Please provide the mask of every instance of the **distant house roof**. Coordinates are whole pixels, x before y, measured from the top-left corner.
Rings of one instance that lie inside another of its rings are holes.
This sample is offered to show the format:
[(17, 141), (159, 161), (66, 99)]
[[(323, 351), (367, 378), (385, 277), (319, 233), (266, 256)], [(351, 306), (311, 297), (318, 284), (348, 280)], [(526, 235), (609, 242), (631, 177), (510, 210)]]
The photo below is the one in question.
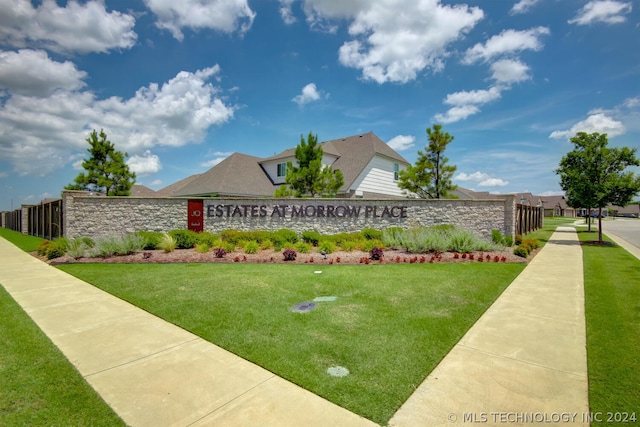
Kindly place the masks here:
[(175, 196), (177, 192), (190, 183), (199, 177), (202, 174), (195, 174), (190, 176), (168, 186), (161, 189), (156, 192), (157, 196), (164, 197), (171, 197)]
[(131, 189), (130, 195), (133, 197), (157, 197), (157, 192), (143, 185), (135, 184), (134, 184)]

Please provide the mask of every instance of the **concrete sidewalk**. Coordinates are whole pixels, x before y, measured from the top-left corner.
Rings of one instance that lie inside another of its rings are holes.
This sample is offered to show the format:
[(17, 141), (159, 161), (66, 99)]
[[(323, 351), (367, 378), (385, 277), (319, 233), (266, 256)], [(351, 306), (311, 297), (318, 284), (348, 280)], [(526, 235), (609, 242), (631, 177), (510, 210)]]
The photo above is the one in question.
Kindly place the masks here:
[[(0, 237), (0, 283), (33, 319), (123, 420), (131, 426), (347, 426), (371, 426), (375, 424), (327, 401), (253, 364), (36, 259)], [(581, 415), (588, 412), (585, 325), (581, 251), (574, 228), (560, 228), (543, 249), (443, 360), (389, 422), (391, 426), (434, 426), (486, 420), (488, 425), (505, 424), (518, 414), (552, 417), (556, 414), (578, 414), (572, 424), (582, 425)], [(530, 423), (518, 422), (514, 424), (540, 424), (539, 418)]]
[(0, 237), (0, 283), (74, 365), (88, 382), (128, 425), (135, 426), (330, 426), (373, 426), (377, 425), (344, 409), (198, 337), (40, 261)]
[(475, 422), (482, 422), (489, 425), (507, 424), (524, 425), (589, 425), (582, 417), (589, 411), (587, 372), (582, 253), (575, 228), (560, 227), (534, 259), (443, 360), (392, 418), (389, 426), (446, 426)]

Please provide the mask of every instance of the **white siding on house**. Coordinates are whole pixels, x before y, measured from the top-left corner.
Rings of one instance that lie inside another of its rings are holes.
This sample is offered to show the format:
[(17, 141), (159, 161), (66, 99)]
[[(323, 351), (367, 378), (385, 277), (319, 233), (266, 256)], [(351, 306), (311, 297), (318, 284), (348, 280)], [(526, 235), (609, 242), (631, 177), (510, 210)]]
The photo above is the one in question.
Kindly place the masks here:
[[(282, 163), (291, 162), (295, 165), (297, 165), (297, 160), (293, 157), (289, 158), (285, 158), (276, 160), (272, 160), (267, 162), (261, 162), (261, 165), (267, 173), (272, 181), (277, 185), (285, 183), (285, 177), (278, 177), (277, 174), (278, 164)], [(337, 157), (333, 155), (324, 154), (322, 161), (323, 166), (331, 166), (337, 159)]]
[(289, 161), (294, 162), (295, 158), (291, 157), (293, 158), (289, 158), (274, 160), (267, 162), (262, 162), (261, 165), (266, 172), (269, 176), (273, 183), (277, 185), (285, 183), (285, 176), (279, 177), (277, 175), (278, 164), (285, 163)]
[[(362, 192), (375, 193), (393, 196), (404, 196), (403, 191), (398, 187), (397, 183), (394, 179), (394, 166), (397, 162), (381, 156), (375, 156), (367, 165), (352, 185), (347, 191), (354, 190), (358, 193)], [(407, 166), (399, 162), (399, 170), (404, 170)]]

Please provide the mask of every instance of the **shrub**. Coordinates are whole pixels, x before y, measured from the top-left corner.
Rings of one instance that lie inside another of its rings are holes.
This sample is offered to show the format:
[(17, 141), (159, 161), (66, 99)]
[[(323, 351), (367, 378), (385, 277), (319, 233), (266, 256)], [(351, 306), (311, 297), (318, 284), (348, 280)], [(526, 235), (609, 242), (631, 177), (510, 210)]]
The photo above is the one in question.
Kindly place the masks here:
[(336, 246), (334, 242), (325, 238), (318, 243), (318, 250), (323, 252), (324, 250), (325, 254), (329, 254), (335, 251), (336, 250)]
[(536, 239), (526, 239), (522, 240), (521, 245), (526, 247), (530, 250), (528, 251), (531, 252), (539, 247), (539, 241)]
[(513, 237), (509, 235), (504, 237), (504, 245), (508, 247), (509, 247), (513, 246), (514, 242), (514, 241)]
[(374, 240), (365, 240), (363, 243), (362, 250), (366, 252), (370, 252), (373, 248), (380, 247), (384, 247), (382, 240), (378, 240), (376, 239)]
[(284, 261), (293, 261), (296, 259), (297, 255), (296, 251), (292, 249), (287, 249), (283, 251), (283, 255)]
[(92, 256), (104, 257), (116, 255), (127, 255), (143, 249), (144, 245), (144, 237), (135, 233), (122, 236), (112, 236), (96, 239), (95, 246), (87, 252)]
[(499, 230), (495, 229), (494, 228), (491, 232), (492, 241), (497, 244), (503, 244), (504, 242), (504, 238)]
[(65, 253), (65, 249), (64, 245), (57, 242), (52, 242), (46, 246), (46, 256), (48, 260), (50, 260), (55, 258), (62, 257)]
[(310, 244), (314, 246), (318, 246), (319, 242), (322, 237), (319, 232), (311, 231), (306, 231), (302, 233), (302, 237), (303, 241)]
[(521, 257), (526, 258), (528, 257), (529, 253), (529, 252), (526, 248), (521, 245), (518, 245), (514, 250), (514, 254)]
[(340, 241), (339, 245), (342, 250), (349, 252), (354, 251), (357, 246), (358, 242), (351, 240)]
[(215, 256), (218, 258), (223, 258), (226, 254), (227, 253), (224, 248), (220, 247), (218, 247), (214, 249)]
[(217, 235), (210, 232), (202, 232), (197, 234), (197, 243), (195, 244), (205, 244), (210, 248), (211, 248), (218, 245), (220, 241), (220, 239)]
[(515, 235), (515, 240), (514, 244), (519, 246), (522, 242), (523, 238), (522, 235), (518, 234)]
[(243, 248), (246, 254), (254, 254), (258, 252), (260, 248), (259, 242), (255, 241), (249, 241), (244, 244)]
[(306, 253), (304, 254), (311, 252), (312, 247), (311, 244), (302, 241), (295, 243), (295, 249), (300, 253)]
[(243, 237), (240, 232), (241, 231), (231, 229), (229, 230), (224, 230), (220, 233), (220, 237), (222, 241), (232, 243), (234, 244), (234, 248)]
[(95, 242), (91, 238), (87, 237), (79, 237), (81, 238), (72, 239), (68, 240), (68, 245), (66, 253), (70, 256), (76, 259), (86, 256), (95, 245)]
[(228, 242), (224, 242), (222, 243), (222, 247), (227, 253), (232, 252), (234, 252), (236, 248), (236, 245), (233, 243)]
[(379, 260), (383, 258), (384, 252), (383, 254), (383, 249), (379, 247), (373, 247), (369, 252), (369, 258), (373, 260)]
[(381, 240), (383, 237), (383, 231), (378, 230), (371, 228), (364, 228), (361, 232), (363, 237), (368, 240)]
[(298, 234), (295, 232), (291, 230), (285, 229), (281, 229), (271, 234), (272, 239), (275, 238), (282, 240), (284, 242), (295, 243), (299, 240), (298, 238)]
[(177, 245), (176, 239), (170, 234), (168, 233), (163, 233), (160, 240), (158, 244), (158, 247), (168, 253), (168, 252), (172, 252), (176, 249)]
[(261, 248), (266, 250), (267, 249), (271, 249), (274, 247), (274, 243), (269, 239), (262, 241), (260, 245)]
[(198, 240), (198, 235), (195, 231), (189, 230), (179, 229), (177, 230), (172, 230), (168, 233), (176, 240), (176, 248), (183, 249), (189, 249), (193, 248), (196, 244)]
[(208, 244), (206, 243), (197, 243), (195, 247), (195, 250), (200, 253), (206, 253), (208, 252), (210, 248)]
[(51, 244), (51, 241), (47, 240), (43, 240), (38, 246), (36, 250), (38, 254), (38, 255), (45, 256), (46, 254), (48, 245)]
[(405, 230), (399, 227), (392, 227), (383, 231), (383, 235), (382, 240), (384, 242), (384, 246), (388, 248), (397, 249), (402, 247), (402, 237), (405, 232)]
[(158, 232), (142, 231), (138, 231), (134, 233), (140, 236), (144, 239), (143, 250), (151, 250), (158, 249), (158, 244), (162, 236), (162, 233)]

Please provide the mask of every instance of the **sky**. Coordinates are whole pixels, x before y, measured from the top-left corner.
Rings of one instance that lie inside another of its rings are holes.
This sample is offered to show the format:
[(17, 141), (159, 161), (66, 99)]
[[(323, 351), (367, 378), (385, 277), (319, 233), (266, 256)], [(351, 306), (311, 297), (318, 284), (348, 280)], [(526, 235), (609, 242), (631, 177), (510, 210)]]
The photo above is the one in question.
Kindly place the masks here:
[(636, 0), (502, 0), (498, 1), (378, 0), (107, 0), (71, 1), (0, 0), (0, 212), (57, 196), (81, 172), (91, 130), (103, 130), (117, 149), (128, 154), (127, 163), (137, 175), (136, 183), (157, 190), (193, 174), (205, 172), (235, 151), (264, 158), (296, 146), (310, 131), (325, 141), (372, 131), (413, 164), (428, 142), (426, 129), (438, 123), (454, 138), (445, 151), (450, 163), (458, 167), (452, 182), (470, 190), (503, 193), (562, 194), (556, 170), (561, 157), (574, 148), (569, 139), (579, 131), (607, 133), (610, 146), (640, 147), (640, 2)]

